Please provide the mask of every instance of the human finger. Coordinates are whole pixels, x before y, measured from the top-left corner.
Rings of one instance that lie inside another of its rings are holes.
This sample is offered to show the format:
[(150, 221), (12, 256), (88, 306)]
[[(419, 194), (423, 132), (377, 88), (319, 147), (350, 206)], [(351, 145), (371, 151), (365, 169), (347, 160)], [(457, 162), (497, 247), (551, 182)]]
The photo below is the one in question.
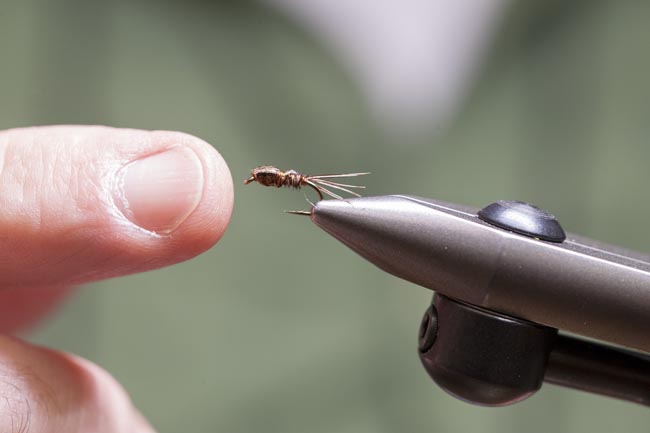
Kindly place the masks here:
[(6, 334), (13, 335), (17, 333), (26, 331), (36, 325), (65, 300), (68, 296), (74, 292), (74, 289), (68, 286), (52, 287), (8, 287), (0, 290), (0, 334)]
[(70, 433), (150, 433), (154, 431), (134, 407), (125, 391), (108, 373), (90, 362), (74, 356), (32, 345), (10, 337), (0, 336), (0, 431), (43, 433), (65, 432)]
[(232, 180), (226, 163), (213, 147), (192, 135), (167, 131), (148, 131), (85, 126), (55, 126), (0, 131), (0, 287), (65, 286), (157, 268), (190, 258), (209, 248), (223, 235), (231, 214), (233, 199)]

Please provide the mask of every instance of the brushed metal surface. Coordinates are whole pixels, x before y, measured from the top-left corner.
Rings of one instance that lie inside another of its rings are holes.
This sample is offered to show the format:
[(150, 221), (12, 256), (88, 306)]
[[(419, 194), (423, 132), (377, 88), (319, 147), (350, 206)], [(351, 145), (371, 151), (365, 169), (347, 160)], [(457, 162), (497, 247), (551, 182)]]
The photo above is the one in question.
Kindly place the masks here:
[(567, 233), (567, 240), (562, 243), (545, 242), (503, 230), (480, 220), (473, 208), (417, 197), (396, 195), (320, 201), (313, 208), (311, 218), (316, 225), (386, 272), (461, 301), (577, 334), (648, 352), (650, 347), (650, 261), (649, 256)]

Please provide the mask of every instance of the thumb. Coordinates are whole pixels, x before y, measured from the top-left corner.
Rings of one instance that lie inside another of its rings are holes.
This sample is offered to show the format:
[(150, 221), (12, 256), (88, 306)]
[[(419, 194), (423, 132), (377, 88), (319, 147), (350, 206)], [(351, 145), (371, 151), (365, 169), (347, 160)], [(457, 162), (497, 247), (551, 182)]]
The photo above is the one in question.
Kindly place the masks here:
[(209, 248), (222, 236), (231, 214), (233, 197), (232, 182), (226, 163), (212, 147), (198, 138), (177, 132), (132, 130), (79, 126), (59, 126), (0, 131), (0, 287), (26, 287), (44, 285), (67, 285), (132, 273), (168, 265), (191, 257)]

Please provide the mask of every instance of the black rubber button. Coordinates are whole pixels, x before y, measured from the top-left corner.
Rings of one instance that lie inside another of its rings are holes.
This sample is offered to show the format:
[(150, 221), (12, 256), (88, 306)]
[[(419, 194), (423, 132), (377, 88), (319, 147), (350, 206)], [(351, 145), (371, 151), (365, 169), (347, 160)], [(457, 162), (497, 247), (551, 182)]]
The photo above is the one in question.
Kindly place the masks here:
[(563, 242), (566, 237), (565, 233), (557, 219), (551, 214), (531, 204), (519, 201), (506, 201), (502, 200), (491, 204), (482, 209), (478, 213), (478, 217), (483, 220), (498, 227), (517, 233), (542, 240), (553, 242)]

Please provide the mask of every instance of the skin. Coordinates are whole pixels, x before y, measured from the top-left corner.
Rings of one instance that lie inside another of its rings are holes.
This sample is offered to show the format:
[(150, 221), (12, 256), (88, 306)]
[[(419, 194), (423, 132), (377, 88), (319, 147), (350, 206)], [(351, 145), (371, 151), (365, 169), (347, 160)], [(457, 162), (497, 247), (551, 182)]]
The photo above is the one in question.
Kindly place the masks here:
[[(198, 138), (178, 132), (133, 130), (88, 126), (54, 126), (0, 131), (0, 333), (0, 432), (28, 431), (32, 433), (58, 432), (141, 433), (154, 431), (133, 406), (121, 386), (101, 368), (76, 356), (32, 345), (10, 335), (30, 327), (71, 293), (71, 288), (79, 284), (158, 268), (189, 259), (212, 247), (223, 235), (231, 215), (233, 200), (232, 178), (226, 164), (213, 147)], [(151, 177), (143, 164), (134, 165), (149, 158), (164, 176), (158, 184), (148, 185), (144, 179)], [(162, 185), (169, 194), (177, 193), (179, 200), (165, 200), (156, 185)], [(176, 176), (173, 169), (178, 163), (184, 174)]]

